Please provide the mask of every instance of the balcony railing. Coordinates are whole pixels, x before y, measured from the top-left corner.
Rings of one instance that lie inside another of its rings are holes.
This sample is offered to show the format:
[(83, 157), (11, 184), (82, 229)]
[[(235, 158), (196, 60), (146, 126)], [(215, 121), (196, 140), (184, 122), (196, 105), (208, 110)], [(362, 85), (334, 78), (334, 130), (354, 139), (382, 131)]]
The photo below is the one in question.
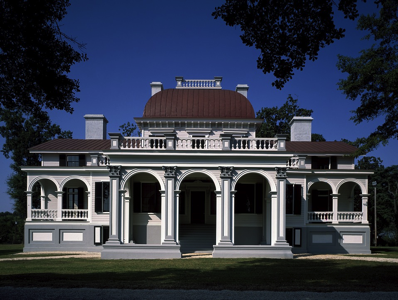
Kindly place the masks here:
[[(357, 223), (361, 223), (363, 219), (363, 212), (337, 212), (337, 221), (340, 222)], [(314, 223), (322, 223), (333, 222), (333, 212), (308, 212), (308, 222)]]
[[(238, 150), (259, 151), (278, 151), (278, 138), (233, 138), (229, 141), (231, 142), (230, 150), (234, 151)], [(119, 140), (119, 149), (126, 150), (166, 150), (167, 146), (166, 145), (167, 140), (166, 137), (151, 137), (147, 138), (139, 137), (125, 137)], [(223, 138), (175, 138), (175, 150), (223, 150)]]
[[(88, 209), (62, 209), (61, 214), (62, 219), (67, 220), (87, 220), (88, 218)], [(53, 209), (32, 209), (31, 212), (31, 217), (33, 221), (33, 219), (48, 220), (54, 220), (56, 219), (58, 215), (58, 211)]]

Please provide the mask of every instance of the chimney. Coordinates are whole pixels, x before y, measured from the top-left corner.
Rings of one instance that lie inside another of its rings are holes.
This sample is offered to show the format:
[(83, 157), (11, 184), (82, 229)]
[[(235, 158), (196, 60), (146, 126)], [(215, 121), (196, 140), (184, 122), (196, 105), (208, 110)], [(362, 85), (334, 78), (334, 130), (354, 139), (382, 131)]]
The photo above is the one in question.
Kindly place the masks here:
[(151, 90), (151, 96), (152, 96), (161, 91), (163, 91), (163, 84), (160, 82), (152, 82), (151, 84), (150, 82)]
[(246, 84), (238, 84), (236, 87), (235, 91), (241, 94), (247, 98), (249, 86)]
[(105, 140), (106, 139), (107, 127), (108, 120), (106, 119), (104, 115), (100, 114), (86, 114), (85, 116), (84, 114), (85, 122), (85, 139), (101, 139)]
[(313, 118), (311, 117), (304, 117), (296, 116), (290, 121), (291, 133), (291, 141), (311, 141), (312, 127), (311, 129), (312, 125)]

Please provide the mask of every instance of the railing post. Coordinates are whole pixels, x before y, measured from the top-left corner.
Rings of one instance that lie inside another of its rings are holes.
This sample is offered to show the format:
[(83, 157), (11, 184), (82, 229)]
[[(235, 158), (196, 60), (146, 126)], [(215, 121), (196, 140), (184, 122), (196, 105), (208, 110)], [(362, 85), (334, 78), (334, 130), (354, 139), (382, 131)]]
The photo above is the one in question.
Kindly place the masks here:
[(232, 135), (230, 134), (220, 134), (220, 136), (222, 140), (222, 150), (228, 151), (226, 150), (231, 150), (231, 141)]
[(287, 134), (278, 134), (275, 136), (277, 139), (278, 152), (279, 151), (286, 151), (286, 140), (288, 136)]
[(166, 142), (166, 150), (175, 150), (176, 148), (175, 141), (176, 137), (176, 133), (171, 133), (169, 134), (165, 134)]
[(109, 137), (110, 135), (111, 143), (111, 148), (109, 149), (119, 149), (119, 140), (123, 137), (121, 133), (117, 132), (115, 133), (108, 133)]

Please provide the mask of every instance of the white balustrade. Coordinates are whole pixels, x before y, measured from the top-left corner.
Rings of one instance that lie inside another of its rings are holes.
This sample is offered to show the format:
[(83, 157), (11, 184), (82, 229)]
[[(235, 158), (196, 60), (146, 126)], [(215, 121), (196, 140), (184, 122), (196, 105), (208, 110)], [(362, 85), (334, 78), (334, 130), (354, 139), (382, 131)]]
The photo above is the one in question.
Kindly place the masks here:
[(179, 150), (197, 150), (202, 149), (217, 150), (221, 150), (222, 148), (222, 140), (220, 139), (198, 138), (186, 138), (184, 139), (178, 139), (176, 142), (176, 149)]
[(332, 222), (333, 218), (333, 212), (308, 212), (308, 221), (311, 222)]
[(289, 159), (286, 163), (286, 167), (296, 169), (299, 167), (299, 158), (295, 157), (293, 157)]
[(88, 219), (88, 209), (62, 209), (62, 219)]
[(363, 214), (362, 212), (338, 212), (338, 221), (345, 222), (362, 222)]
[(216, 80), (212, 79), (205, 80), (199, 79), (187, 79), (181, 82), (181, 87), (184, 88), (213, 88), (217, 87)]
[(125, 138), (119, 141), (119, 148), (122, 149), (126, 150), (131, 149), (141, 150), (154, 149), (166, 149), (166, 139), (163, 137), (152, 137), (148, 138), (136, 137), (125, 137)]
[(232, 150), (253, 150), (262, 151), (266, 150), (271, 151), (277, 151), (278, 149), (278, 143), (276, 138), (250, 138), (252, 139), (244, 138), (235, 138), (231, 140), (231, 146)]
[(57, 218), (57, 210), (41, 209), (32, 209), (31, 212), (31, 218), (34, 219), (53, 219)]

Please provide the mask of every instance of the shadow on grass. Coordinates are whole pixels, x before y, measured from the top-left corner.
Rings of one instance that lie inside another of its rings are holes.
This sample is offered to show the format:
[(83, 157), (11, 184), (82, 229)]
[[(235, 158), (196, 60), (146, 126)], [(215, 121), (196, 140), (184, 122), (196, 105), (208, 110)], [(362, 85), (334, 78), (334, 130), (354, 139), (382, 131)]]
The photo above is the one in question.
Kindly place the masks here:
[(396, 265), (374, 262), (317, 260), (311, 261), (259, 259), (206, 259), (184, 260), (116, 260), (61, 259), (54, 261), (1, 262), (0, 285), (5, 286), (24, 286), (68, 288), (89, 287), (93, 288), (164, 289), (255, 290), (286, 291), (315, 291), (320, 292), (343, 291), (357, 291), (361, 292), (378, 291), (398, 291), (398, 274)]
[(11, 255), (23, 252), (23, 244), (0, 244), (0, 259), (2, 255), (3, 256)]

